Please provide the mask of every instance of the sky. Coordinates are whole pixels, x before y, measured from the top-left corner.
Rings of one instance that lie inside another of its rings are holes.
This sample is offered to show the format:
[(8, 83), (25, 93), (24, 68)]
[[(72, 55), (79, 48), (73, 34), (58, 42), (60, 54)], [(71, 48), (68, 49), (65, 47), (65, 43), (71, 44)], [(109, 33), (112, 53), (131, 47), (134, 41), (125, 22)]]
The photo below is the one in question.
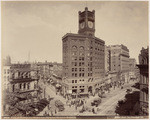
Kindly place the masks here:
[[(13, 62), (22, 62), (30, 60), (30, 62), (37, 61), (43, 62), (46, 60), (52, 62), (62, 62), (62, 37), (67, 33), (78, 33), (78, 11), (84, 11), (86, 5), (86, 1), (70, 2), (59, 2), (49, 1), (43, 2), (41, 1), (35, 2), (16, 1), (10, 2), (3, 1), (1, 5), (2, 9), (2, 13), (1, 17), (2, 23), (2, 58), (4, 58), (8, 55), (10, 55)], [(143, 2), (136, 1), (132, 2), (104, 2), (96, 1), (92, 2), (88, 1), (87, 6), (90, 11), (95, 10), (95, 36), (105, 41), (105, 45), (111, 45), (122, 44), (128, 47), (130, 56), (131, 58), (135, 58), (138, 63), (138, 56), (142, 47), (147, 48), (148, 44), (148, 2), (145, 1)]]

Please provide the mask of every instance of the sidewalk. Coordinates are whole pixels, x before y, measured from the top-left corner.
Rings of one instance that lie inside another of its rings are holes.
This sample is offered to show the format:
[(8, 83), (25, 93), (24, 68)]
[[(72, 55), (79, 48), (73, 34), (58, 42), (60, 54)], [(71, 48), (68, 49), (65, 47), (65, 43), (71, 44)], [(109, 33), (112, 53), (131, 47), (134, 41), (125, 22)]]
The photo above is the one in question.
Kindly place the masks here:
[[(84, 106), (90, 109), (95, 108), (95, 110), (97, 114), (93, 114), (92, 112), (85, 111), (87, 112), (79, 113), (79, 112), (82, 108), (82, 106), (77, 108), (77, 111), (75, 107), (75, 106), (70, 107), (66, 105), (66, 101), (68, 101), (60, 95), (58, 94), (56, 95), (55, 91), (52, 87), (47, 85), (46, 88), (46, 94), (50, 95), (50, 97), (54, 97), (54, 100), (51, 101), (50, 105), (52, 109), (50, 110), (47, 109), (47, 107), (38, 115), (43, 115), (45, 112), (46, 111), (50, 113), (52, 111), (54, 116), (76, 116), (81, 115), (79, 116), (86, 115), (90, 115), (94, 116), (101, 115), (115, 115), (115, 108), (119, 100), (124, 99), (124, 98), (126, 94), (126, 89), (129, 88), (127, 89), (132, 88), (130, 87), (138, 81), (130, 81), (129, 83), (125, 83), (123, 87), (123, 89), (117, 87), (114, 89), (113, 87), (111, 88), (109, 94), (108, 92), (104, 94), (105, 98), (102, 98), (102, 100), (101, 104), (97, 107), (91, 106), (91, 102), (96, 98), (98, 97), (98, 94), (97, 94), (93, 97), (94, 96), (89, 96), (89, 98), (86, 98), (86, 104)], [(63, 102), (65, 109), (64, 111), (58, 112), (57, 108), (55, 106), (55, 100), (61, 100)], [(57, 111), (57, 112), (55, 115), (55, 111)], [(97, 108), (99, 109), (97, 112)], [(131, 89), (135, 90), (134, 88)]]

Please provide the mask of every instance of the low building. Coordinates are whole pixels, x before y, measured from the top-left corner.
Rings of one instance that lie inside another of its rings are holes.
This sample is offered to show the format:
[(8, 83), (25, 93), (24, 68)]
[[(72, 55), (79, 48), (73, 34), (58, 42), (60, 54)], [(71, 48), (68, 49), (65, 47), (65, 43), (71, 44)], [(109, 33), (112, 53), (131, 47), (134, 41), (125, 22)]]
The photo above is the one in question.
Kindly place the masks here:
[[(32, 67), (31, 64), (26, 63), (22, 64), (18, 63), (19, 64), (11, 64), (9, 67), (9, 74), (10, 76), (9, 81), (7, 85), (7, 89), (3, 92), (3, 107), (4, 115), (12, 116), (15, 114), (16, 110), (21, 110), (17, 112), (25, 112), (22, 114), (27, 114), (28, 111), (24, 110), (27, 108), (28, 110), (32, 104), (37, 103), (38, 99), (39, 92), (38, 79), (38, 70)], [(8, 73), (8, 68), (7, 71)], [(24, 111), (21, 111), (22, 110)]]
[(3, 90), (8, 89), (9, 89), (8, 85), (9, 87), (10, 77), (10, 70), (11, 66), (9, 65), (4, 65), (2, 68), (3, 72), (2, 77), (3, 75), (3, 81), (2, 82), (3, 86)]
[(2, 70), (2, 80), (3, 88), (2, 86), (3, 90), (9, 89), (8, 88), (10, 80), (10, 74), (11, 76), (10, 72), (11, 64), (11, 60), (10, 56), (7, 56), (6, 59), (3, 59)]
[(39, 68), (40, 80), (46, 80), (50, 79), (53, 74), (53, 64), (50, 62), (44, 61), (46, 62), (38, 62), (37, 65)]
[(53, 65), (53, 69), (52, 67), (53, 73), (53, 74), (57, 76), (58, 77), (62, 78), (62, 71), (63, 73), (62, 69), (63, 69), (62, 63), (60, 63), (54, 62)]
[(9, 92), (17, 92), (25, 94), (26, 93), (31, 93), (31, 95), (36, 95), (37, 93), (38, 79), (37, 75), (37, 71), (31, 69), (31, 64), (12, 64), (10, 70), (11, 78), (10, 76)]
[(140, 73), (140, 114), (144, 116), (148, 116), (149, 112), (149, 101), (148, 97), (149, 99), (149, 94), (148, 90), (149, 86), (149, 70), (148, 72), (149, 64), (149, 56), (148, 49), (149, 51), (148, 47), (147, 49), (142, 48), (141, 53), (139, 55), (139, 65), (136, 65), (139, 67)]

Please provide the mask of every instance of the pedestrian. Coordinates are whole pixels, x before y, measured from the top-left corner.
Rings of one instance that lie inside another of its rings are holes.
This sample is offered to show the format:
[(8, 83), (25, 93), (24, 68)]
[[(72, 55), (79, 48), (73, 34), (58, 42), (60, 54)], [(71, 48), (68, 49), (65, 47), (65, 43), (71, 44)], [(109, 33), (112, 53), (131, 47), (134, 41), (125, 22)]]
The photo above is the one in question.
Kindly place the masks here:
[(53, 112), (51, 110), (51, 116), (53, 116)]
[(75, 109), (77, 110), (77, 105), (75, 105)]
[(48, 118), (50, 116), (48, 112), (47, 114)]
[(55, 108), (55, 110), (55, 115), (57, 112)]
[(81, 105), (85, 104), (84, 103), (81, 99)]
[(95, 113), (95, 111), (93, 107), (92, 111), (94, 115)]
[(45, 110), (44, 116), (47, 116), (47, 112)]
[(49, 111), (49, 108), (50, 110), (49, 103), (47, 107)]

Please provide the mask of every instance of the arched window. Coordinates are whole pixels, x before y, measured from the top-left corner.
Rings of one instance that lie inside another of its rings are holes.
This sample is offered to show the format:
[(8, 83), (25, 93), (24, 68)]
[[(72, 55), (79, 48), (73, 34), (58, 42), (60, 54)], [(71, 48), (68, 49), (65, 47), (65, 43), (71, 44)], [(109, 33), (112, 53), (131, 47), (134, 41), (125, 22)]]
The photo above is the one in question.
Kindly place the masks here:
[(36, 83), (34, 83), (34, 89), (38, 88), (37, 87)]
[(19, 84), (19, 88), (21, 89), (22, 88), (22, 84)]
[(77, 51), (77, 46), (73, 45), (75, 46), (72, 46), (72, 50), (75, 51)]
[(26, 83), (24, 83), (24, 90), (26, 87)]
[(16, 91), (15, 90), (15, 85), (13, 83), (12, 88), (12, 92)]
[(81, 47), (79, 48), (81, 51), (85, 49), (84, 48), (83, 46), (79, 46)]
[(30, 83), (27, 84), (27, 88), (29, 91), (30, 87)]

